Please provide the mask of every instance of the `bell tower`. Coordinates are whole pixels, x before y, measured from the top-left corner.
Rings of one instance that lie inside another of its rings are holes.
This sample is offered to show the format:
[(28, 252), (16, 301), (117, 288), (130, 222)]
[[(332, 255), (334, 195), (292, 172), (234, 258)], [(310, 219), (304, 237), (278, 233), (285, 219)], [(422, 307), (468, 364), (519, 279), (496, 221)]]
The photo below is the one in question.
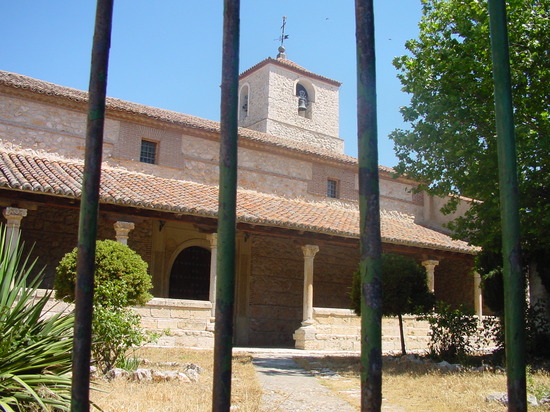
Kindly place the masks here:
[(241, 74), (239, 80), (239, 126), (267, 133), (275, 136), (338, 153), (344, 153), (343, 140), (339, 138), (339, 92), (340, 82), (321, 76), (309, 71), (286, 58), (285, 48), (281, 45), (276, 59), (267, 58)]

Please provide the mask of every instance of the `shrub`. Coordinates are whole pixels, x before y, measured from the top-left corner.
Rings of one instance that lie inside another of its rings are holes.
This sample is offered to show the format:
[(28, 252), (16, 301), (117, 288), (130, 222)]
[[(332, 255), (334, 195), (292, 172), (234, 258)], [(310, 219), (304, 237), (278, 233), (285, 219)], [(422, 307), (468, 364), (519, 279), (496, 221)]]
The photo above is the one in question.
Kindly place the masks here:
[[(533, 362), (540, 358), (550, 359), (550, 322), (548, 321), (546, 307), (544, 303), (539, 301), (538, 303), (526, 307), (525, 316), (525, 352), (528, 362)], [(493, 337), (497, 347), (494, 354), (498, 362), (504, 362), (505, 346), (505, 337), (503, 317), (495, 317), (489, 330)]]
[[(92, 322), (92, 357), (104, 373), (124, 360), (128, 349), (134, 346), (139, 346), (154, 339), (147, 336), (139, 326), (141, 317), (127, 306), (145, 304), (152, 296), (147, 292), (152, 287), (150, 276), (147, 272), (147, 265), (138, 254), (125, 245), (111, 240), (97, 241), (96, 249), (94, 282), (94, 310)], [(55, 283), (56, 297), (72, 302), (74, 298), (74, 288), (76, 276), (77, 249), (64, 256), (57, 269)]]
[[(148, 291), (152, 288), (151, 278), (147, 271), (147, 263), (134, 251), (122, 243), (110, 240), (105, 240), (96, 242), (95, 269), (94, 278), (95, 282), (94, 297), (106, 305), (120, 307), (131, 305), (142, 305), (152, 298)], [(72, 302), (75, 298), (74, 293), (76, 278), (77, 248), (65, 255), (57, 267), (54, 285), (56, 298)]]
[(478, 323), (477, 318), (463, 307), (453, 309), (448, 305), (442, 302), (438, 302), (434, 312), (420, 318), (428, 321), (430, 325), (431, 333), (429, 345), (429, 349), (432, 356), (451, 362), (459, 361), (463, 360), (469, 353), (478, 348), (479, 338), (477, 329)]
[(12, 251), (5, 249), (5, 231), (2, 227), (0, 234), (0, 410), (60, 410), (69, 410), (71, 381), (67, 374), (71, 369), (71, 361), (73, 322), (73, 316), (59, 314), (44, 316), (45, 308), (51, 294), (36, 298), (36, 291), (42, 279), (42, 272), (32, 280), (29, 276), (34, 264), (21, 259), (21, 252), (18, 246)]
[(95, 305), (92, 324), (93, 336), (92, 355), (104, 373), (121, 363), (125, 363), (126, 352), (132, 347), (141, 345), (148, 341), (147, 336), (140, 327), (140, 316), (129, 308), (121, 308), (105, 307), (101, 305)]

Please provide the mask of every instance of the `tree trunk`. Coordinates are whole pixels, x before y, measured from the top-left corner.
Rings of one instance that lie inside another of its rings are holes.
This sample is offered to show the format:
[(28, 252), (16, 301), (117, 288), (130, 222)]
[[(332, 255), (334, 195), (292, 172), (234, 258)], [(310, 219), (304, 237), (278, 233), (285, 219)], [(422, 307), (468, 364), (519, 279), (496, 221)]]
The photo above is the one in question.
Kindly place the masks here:
[(402, 315), (400, 314), (398, 314), (399, 326), (400, 335), (401, 347), (402, 355), (406, 355), (405, 340), (404, 335), (403, 324)]

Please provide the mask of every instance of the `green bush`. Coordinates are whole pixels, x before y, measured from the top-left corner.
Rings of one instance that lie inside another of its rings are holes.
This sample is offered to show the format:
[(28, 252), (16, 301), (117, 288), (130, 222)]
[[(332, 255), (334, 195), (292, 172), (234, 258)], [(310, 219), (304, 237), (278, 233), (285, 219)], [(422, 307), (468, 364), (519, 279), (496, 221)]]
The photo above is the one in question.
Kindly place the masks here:
[[(146, 303), (152, 296), (147, 292), (152, 286), (150, 276), (147, 272), (147, 265), (138, 254), (133, 251), (127, 246), (111, 240), (98, 241), (96, 245), (94, 299), (94, 309), (92, 323), (92, 354), (94, 361), (104, 373), (124, 360), (128, 349), (135, 346), (139, 346), (152, 340), (140, 327), (140, 316), (127, 307), (134, 305), (140, 305)], [(55, 281), (56, 297), (70, 302), (74, 301), (74, 289), (76, 274), (77, 249), (64, 256), (57, 269)]]
[[(547, 317), (547, 311), (544, 303), (540, 302), (533, 305), (527, 305), (525, 312), (525, 353), (528, 362), (536, 362), (538, 358), (550, 359), (550, 323)], [(505, 336), (503, 316), (493, 318), (488, 331), (492, 336), (497, 347), (494, 353), (496, 361), (500, 363), (505, 363)]]
[(92, 355), (104, 373), (114, 367), (126, 362), (126, 354), (129, 348), (142, 345), (149, 340), (147, 336), (140, 327), (140, 316), (129, 308), (123, 308), (105, 307), (101, 305), (95, 305), (92, 324), (93, 336)]
[(29, 263), (27, 259), (22, 260), (20, 248), (10, 251), (5, 248), (5, 230), (1, 227), (0, 232), (0, 410), (6, 411), (21, 410), (69, 410), (71, 381), (68, 375), (71, 369), (72, 336), (74, 319), (72, 315), (62, 315), (44, 316), (45, 308), (51, 295), (47, 294), (40, 298), (36, 297), (36, 291), (42, 279), (42, 272), (32, 280), (29, 276), (34, 263)]
[(431, 332), (429, 347), (431, 356), (451, 362), (462, 361), (470, 353), (477, 348), (481, 338), (478, 334), (478, 323), (477, 318), (463, 307), (453, 309), (448, 305), (442, 302), (438, 302), (434, 312), (423, 316), (420, 318), (429, 321)]
[[(147, 271), (147, 263), (134, 251), (122, 243), (110, 240), (104, 240), (96, 242), (95, 269), (95, 285), (94, 294), (97, 300), (101, 300), (105, 305), (120, 307), (131, 305), (144, 305), (152, 296), (148, 293), (152, 287), (151, 278)], [(76, 277), (77, 253), (77, 247), (71, 252), (65, 255), (57, 267), (54, 285), (56, 298), (72, 302), (75, 298), (74, 293)]]

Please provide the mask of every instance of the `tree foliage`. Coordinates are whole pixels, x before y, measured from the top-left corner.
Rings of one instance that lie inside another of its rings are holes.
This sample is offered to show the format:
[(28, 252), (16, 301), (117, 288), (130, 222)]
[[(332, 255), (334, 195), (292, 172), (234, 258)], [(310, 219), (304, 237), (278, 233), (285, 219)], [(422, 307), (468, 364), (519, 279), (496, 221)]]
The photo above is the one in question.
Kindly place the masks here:
[[(394, 60), (404, 91), (411, 94), (411, 104), (401, 109), (404, 120), (412, 125), (410, 130), (396, 130), (391, 134), (399, 161), (397, 171), (423, 182), (419, 188), (435, 195), (444, 196), (451, 193), (477, 199), (465, 216), (454, 221), (450, 225), (457, 235), (483, 247), (486, 252), (500, 253), (500, 229), (498, 175), (492, 70), (487, 2), (479, 0), (458, 1), (444, 0), (422, 0), (423, 10), (419, 37), (406, 43), (409, 55), (399, 57)], [(550, 0), (511, 0), (507, 2), (509, 21), (508, 26), (518, 168), (522, 244), (526, 262), (537, 262), (549, 255), (550, 235), (550, 132), (549, 112), (550, 58)], [(544, 282), (549, 286), (550, 268), (539, 263), (538, 268)], [(447, 206), (445, 211), (453, 211), (458, 200), (454, 199)]]
[[(382, 314), (385, 316), (396, 316), (399, 318), (402, 349), (403, 354), (405, 352), (402, 319), (402, 314), (416, 314), (430, 311), (433, 307), (435, 303), (435, 297), (433, 293), (428, 290), (426, 275), (425, 270), (412, 259), (401, 255), (390, 253), (383, 253), (382, 258)], [(360, 303), (361, 295), (360, 284), (361, 284), (359, 271), (357, 271), (354, 276), (352, 287), (350, 292), (351, 304), (352, 308), (358, 316), (362, 313)]]

